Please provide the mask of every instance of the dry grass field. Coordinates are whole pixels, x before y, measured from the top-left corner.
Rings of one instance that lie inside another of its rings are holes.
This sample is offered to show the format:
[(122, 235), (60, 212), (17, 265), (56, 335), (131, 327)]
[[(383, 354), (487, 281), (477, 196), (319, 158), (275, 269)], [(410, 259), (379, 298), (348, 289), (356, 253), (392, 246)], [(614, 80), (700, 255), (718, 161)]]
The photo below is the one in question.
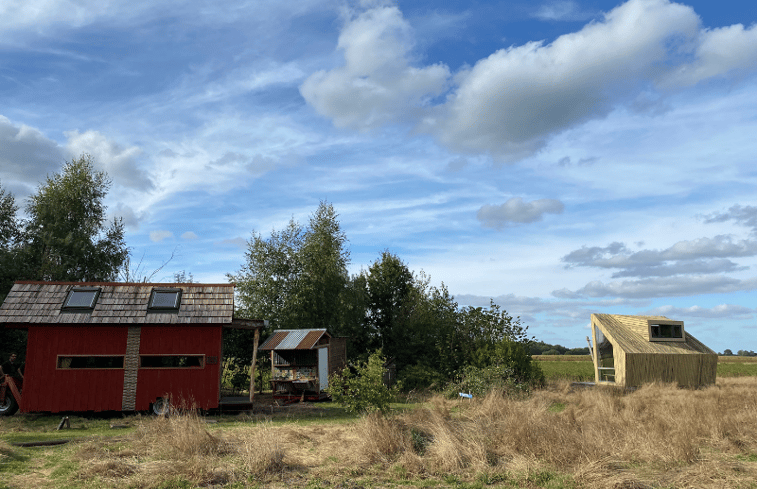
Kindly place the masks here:
[[(757, 488), (757, 377), (721, 378), (715, 386), (699, 390), (687, 390), (668, 385), (648, 385), (630, 393), (610, 388), (574, 388), (567, 382), (555, 382), (523, 399), (493, 394), (484, 399), (452, 401), (437, 397), (386, 418), (375, 416), (303, 423), (265, 421), (262, 416), (225, 418), (212, 423), (191, 413), (167, 418), (136, 417), (125, 420), (134, 427), (116, 436), (86, 436), (60, 447), (18, 448), (0, 440), (0, 487), (21, 488), (117, 487), (126, 488), (251, 487), (360, 488), (423, 487), (642, 488), (646, 487)], [(0, 438), (11, 425), (5, 420), (0, 421)]]

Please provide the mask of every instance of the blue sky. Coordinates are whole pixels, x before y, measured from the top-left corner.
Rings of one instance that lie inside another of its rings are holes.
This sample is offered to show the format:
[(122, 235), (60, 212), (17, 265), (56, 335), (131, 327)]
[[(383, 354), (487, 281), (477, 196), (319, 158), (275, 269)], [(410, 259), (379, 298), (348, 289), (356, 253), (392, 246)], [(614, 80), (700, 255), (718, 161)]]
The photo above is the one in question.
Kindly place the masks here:
[(266, 235), (294, 218), (304, 223), (323, 199), (333, 204), (349, 240), (352, 273), (368, 267), (385, 248), (399, 255), (414, 272), (424, 271), (436, 286), (443, 282), (461, 305), (488, 305), (490, 297), (524, 322), (541, 341), (584, 347), (590, 313), (660, 314), (685, 322), (687, 330), (716, 350), (757, 349), (756, 291), (757, 241), (757, 5), (747, 1), (673, 3), (665, 0), (591, 1), (342, 2), (311, 0), (293, 2), (28, 0), (0, 4), (0, 183), (21, 203), (67, 159), (89, 152), (114, 181), (107, 202), (110, 215), (124, 218), (132, 254), (148, 272), (175, 256), (153, 279), (170, 282), (173, 273), (184, 269), (200, 282), (219, 282), (242, 266), (246, 242), (254, 230)]

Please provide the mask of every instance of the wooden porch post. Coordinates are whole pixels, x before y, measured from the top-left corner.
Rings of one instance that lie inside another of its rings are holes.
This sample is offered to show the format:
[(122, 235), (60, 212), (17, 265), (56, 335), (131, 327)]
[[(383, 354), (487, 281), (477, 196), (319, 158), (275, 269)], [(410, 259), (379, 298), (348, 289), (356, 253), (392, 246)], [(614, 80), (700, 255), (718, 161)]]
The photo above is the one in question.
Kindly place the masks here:
[(252, 359), (251, 368), (251, 376), (249, 392), (249, 398), (250, 402), (253, 402), (254, 394), (255, 374), (257, 358), (257, 352), (260, 334), (260, 328), (255, 328), (254, 335), (254, 342)]

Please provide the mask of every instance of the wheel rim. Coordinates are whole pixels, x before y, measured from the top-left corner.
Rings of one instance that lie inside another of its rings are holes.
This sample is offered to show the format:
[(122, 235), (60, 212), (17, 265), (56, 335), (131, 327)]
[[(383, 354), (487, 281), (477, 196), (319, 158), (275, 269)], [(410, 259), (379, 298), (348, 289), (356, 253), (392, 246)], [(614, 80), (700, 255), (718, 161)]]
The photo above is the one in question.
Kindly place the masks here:
[(9, 393), (6, 393), (5, 399), (4, 399), (2, 403), (0, 403), (0, 413), (5, 412), (11, 409), (12, 405), (12, 401)]
[(153, 405), (153, 411), (154, 415), (163, 416), (169, 413), (169, 403), (163, 398), (158, 398)]

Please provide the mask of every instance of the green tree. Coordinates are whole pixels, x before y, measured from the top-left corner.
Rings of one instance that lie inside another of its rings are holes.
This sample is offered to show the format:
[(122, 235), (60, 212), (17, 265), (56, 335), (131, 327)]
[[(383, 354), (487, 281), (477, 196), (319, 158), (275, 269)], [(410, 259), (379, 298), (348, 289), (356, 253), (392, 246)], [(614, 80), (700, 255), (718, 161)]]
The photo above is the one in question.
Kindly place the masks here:
[(17, 215), (18, 208), (15, 202), (14, 196), (8, 192), (0, 185), (0, 302), (2, 302), (12, 286), (14, 281), (19, 277), (21, 261), (17, 258), (20, 244), (21, 230)]
[[(279, 329), (325, 328), (331, 332), (338, 328), (340, 315), (341, 295), (348, 280), (347, 267), (350, 258), (346, 247), (346, 236), (341, 230), (336, 213), (332, 205), (322, 201), (310, 218), (306, 229), (293, 219), (282, 231), (272, 231), (269, 238), (264, 238), (260, 233), (253, 231), (245, 256), (245, 263), (237, 273), (228, 275), (229, 280), (235, 283), (239, 305), (238, 314), (243, 317), (269, 320), (269, 331)], [(229, 356), (237, 358), (240, 366), (249, 361), (249, 354), (252, 350), (252, 338), (244, 331), (229, 331), (224, 338), (224, 351)]]
[(364, 413), (377, 410), (385, 414), (389, 411), (391, 402), (395, 399), (399, 391), (399, 386), (387, 387), (384, 382), (384, 376), (386, 372), (385, 365), (386, 360), (381, 351), (377, 350), (371, 354), (365, 362), (359, 362), (355, 367), (353, 372), (349, 367), (345, 367), (341, 373), (330, 377), (328, 392), (334, 401), (343, 405), (351, 412)]
[[(24, 262), (19, 256), (21, 248), (21, 226), (17, 216), (18, 207), (15, 202), (15, 197), (0, 185), (0, 303), (2, 303), (13, 284), (22, 274)], [(22, 362), (25, 356), (26, 331), (0, 327), (0, 360), (5, 361), (11, 352), (16, 352)]]
[(30, 266), (27, 278), (38, 280), (79, 281), (103, 281), (114, 280), (128, 255), (128, 249), (125, 244), (123, 222), (116, 218), (108, 225), (106, 221), (104, 200), (112, 183), (106, 173), (94, 169), (94, 162), (91, 156), (84, 155), (79, 158), (66, 162), (61, 172), (47, 177), (46, 182), (39, 187), (37, 193), (31, 196), (27, 207), (28, 221), (25, 227), (25, 241), (24, 254)]

